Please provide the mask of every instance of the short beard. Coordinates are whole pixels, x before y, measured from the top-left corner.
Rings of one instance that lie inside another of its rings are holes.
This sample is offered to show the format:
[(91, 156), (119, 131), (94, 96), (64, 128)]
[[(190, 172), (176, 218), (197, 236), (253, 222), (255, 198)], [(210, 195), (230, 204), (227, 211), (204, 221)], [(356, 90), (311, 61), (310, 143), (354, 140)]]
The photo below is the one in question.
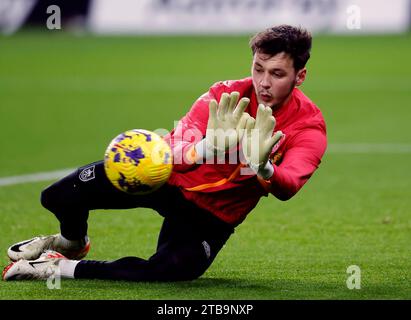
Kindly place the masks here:
[(278, 103), (271, 106), (270, 106), (272, 110), (275, 110), (281, 108), (286, 100), (289, 98), (296, 85), (296, 80), (294, 80), (291, 85), (284, 99), (283, 99), (279, 102)]

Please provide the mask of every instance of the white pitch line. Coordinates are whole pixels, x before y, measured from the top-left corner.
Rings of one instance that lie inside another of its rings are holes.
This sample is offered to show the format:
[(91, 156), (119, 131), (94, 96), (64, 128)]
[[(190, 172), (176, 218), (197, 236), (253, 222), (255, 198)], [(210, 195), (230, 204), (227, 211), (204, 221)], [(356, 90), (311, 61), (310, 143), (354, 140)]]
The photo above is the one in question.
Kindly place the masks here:
[[(411, 144), (391, 144), (387, 143), (383, 144), (357, 143), (335, 143), (328, 146), (326, 153), (335, 154), (411, 154)], [(24, 175), (6, 177), (0, 178), (0, 187), (33, 182), (38, 182), (50, 180), (57, 180), (67, 175), (76, 169), (71, 168), (47, 172), (42, 172)]]
[(39, 182), (43, 181), (59, 179), (67, 175), (75, 170), (76, 169), (64, 169), (60, 170), (47, 172), (42, 172), (31, 174), (15, 176), (0, 178), (0, 187), (2, 186), (6, 186), (26, 183), (33, 182)]

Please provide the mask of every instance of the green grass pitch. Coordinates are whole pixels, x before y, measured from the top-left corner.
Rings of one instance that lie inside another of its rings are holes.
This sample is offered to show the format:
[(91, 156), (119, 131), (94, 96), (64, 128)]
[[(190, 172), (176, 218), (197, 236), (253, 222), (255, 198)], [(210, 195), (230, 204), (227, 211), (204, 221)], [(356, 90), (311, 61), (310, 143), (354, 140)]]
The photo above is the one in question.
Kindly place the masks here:
[[(0, 299), (411, 299), (411, 176), (410, 163), (411, 35), (397, 36), (337, 37), (315, 36), (306, 84), (301, 88), (322, 110), (327, 122), (330, 147), (319, 169), (299, 194), (289, 201), (281, 202), (272, 197), (264, 198), (228, 242), (208, 271), (197, 281), (176, 283), (136, 283), (101, 281), (62, 280), (60, 290), (48, 290), (45, 281), (0, 282)], [(0, 37), (0, 178), (10, 176), (75, 167), (100, 159), (108, 142), (119, 133), (130, 128), (169, 129), (189, 109), (192, 103), (216, 81), (249, 76), (251, 58), (247, 37), (107, 37), (73, 36), (58, 32), (24, 32), (11, 37)], [(132, 255), (148, 258), (154, 251), (161, 219), (154, 211), (143, 209), (121, 211), (97, 211), (92, 213), (88, 225), (93, 248), (87, 258), (106, 260)], [(53, 181), (0, 187), (0, 266), (8, 265), (6, 250), (11, 243), (37, 235), (58, 232), (57, 220), (39, 204), (40, 191)], [(361, 290), (348, 290), (346, 268), (357, 264), (361, 269)], [(336, 149), (335, 145), (364, 144), (362, 151)]]

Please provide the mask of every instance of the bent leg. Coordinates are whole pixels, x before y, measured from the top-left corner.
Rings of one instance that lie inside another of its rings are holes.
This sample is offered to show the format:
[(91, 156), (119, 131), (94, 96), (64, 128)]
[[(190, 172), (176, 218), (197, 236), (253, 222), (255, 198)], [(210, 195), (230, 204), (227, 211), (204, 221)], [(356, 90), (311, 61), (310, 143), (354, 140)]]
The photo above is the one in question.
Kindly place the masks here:
[(74, 278), (87, 278), (124, 280), (135, 281), (167, 281), (192, 280), (202, 275), (211, 264), (217, 254), (233, 231), (233, 227), (227, 225), (211, 214), (201, 209), (185, 199), (178, 188), (166, 184), (155, 192), (142, 196), (130, 195), (117, 190), (108, 180), (105, 175), (103, 162), (101, 161), (79, 169), (73, 173), (45, 189), (42, 194), (42, 205), (55, 214), (60, 222), (62, 235), (67, 239), (73, 240), (83, 238), (87, 233), (87, 222), (89, 210), (96, 209), (123, 209), (139, 207), (153, 208), (165, 217), (158, 244), (158, 250), (150, 259), (146, 260), (136, 257), (126, 257), (112, 262), (84, 260), (79, 262), (75, 268)]
[[(147, 260), (135, 257), (126, 257), (112, 262), (83, 260), (77, 264), (74, 275), (75, 278), (120, 280), (137, 281), (175, 281), (192, 280), (201, 276), (209, 267), (233, 231), (233, 228), (219, 221), (214, 217), (203, 218), (201, 210), (197, 210), (201, 212), (190, 212), (196, 219), (179, 216), (165, 217), (160, 234), (157, 252)], [(201, 218), (197, 219), (199, 214)]]
[(80, 261), (77, 265), (74, 274), (74, 278), (138, 281), (171, 281), (192, 280), (202, 275), (211, 262), (208, 262), (200, 243), (194, 244), (180, 244), (180, 246), (164, 248), (149, 259), (145, 260), (137, 257), (126, 257), (111, 262), (87, 260)]
[[(74, 240), (83, 238), (87, 233), (87, 222), (90, 210), (97, 209), (124, 209), (140, 207), (154, 208), (159, 202), (163, 202), (162, 197), (167, 196), (168, 192), (164, 192), (160, 189), (151, 194), (142, 196), (136, 195), (131, 195), (118, 190), (110, 183), (105, 174), (103, 160), (80, 168), (64, 178), (48, 187), (41, 193), (41, 202), (44, 207), (55, 214), (60, 223), (61, 233), (66, 239)], [(163, 188), (167, 188), (166, 184)]]

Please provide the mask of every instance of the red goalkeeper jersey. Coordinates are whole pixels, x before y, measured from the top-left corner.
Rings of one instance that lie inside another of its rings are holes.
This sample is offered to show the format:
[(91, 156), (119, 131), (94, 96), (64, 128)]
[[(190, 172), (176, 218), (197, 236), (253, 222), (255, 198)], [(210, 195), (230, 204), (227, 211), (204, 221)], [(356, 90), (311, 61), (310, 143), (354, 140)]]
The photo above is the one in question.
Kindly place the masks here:
[(274, 166), (274, 175), (268, 180), (263, 180), (253, 173), (245, 165), (233, 160), (232, 152), (237, 152), (239, 148), (227, 154), (225, 163), (218, 163), (213, 159), (214, 163), (209, 163), (205, 160), (201, 164), (189, 162), (185, 156), (193, 149), (194, 145), (205, 137), (209, 111), (209, 103), (212, 98), (219, 101), (223, 92), (239, 91), (240, 97), (247, 97), (251, 99), (246, 111), (255, 118), (258, 105), (256, 94), (250, 77), (240, 80), (219, 82), (215, 84), (193, 104), (192, 108), (179, 122), (176, 128), (169, 134), (165, 138), (172, 148), (174, 156), (174, 165), (172, 174), (168, 183), (181, 189), (186, 199), (209, 211), (227, 223), (238, 225), (257, 204), (260, 198), (270, 193), (281, 200), (287, 200), (296, 194), (307, 181), (318, 167), (327, 145), (325, 123), (319, 108), (297, 88), (293, 90), (292, 95), (288, 102), (278, 109), (273, 111), (276, 122), (275, 131), (281, 130), (285, 135), (273, 148), (270, 159)]

